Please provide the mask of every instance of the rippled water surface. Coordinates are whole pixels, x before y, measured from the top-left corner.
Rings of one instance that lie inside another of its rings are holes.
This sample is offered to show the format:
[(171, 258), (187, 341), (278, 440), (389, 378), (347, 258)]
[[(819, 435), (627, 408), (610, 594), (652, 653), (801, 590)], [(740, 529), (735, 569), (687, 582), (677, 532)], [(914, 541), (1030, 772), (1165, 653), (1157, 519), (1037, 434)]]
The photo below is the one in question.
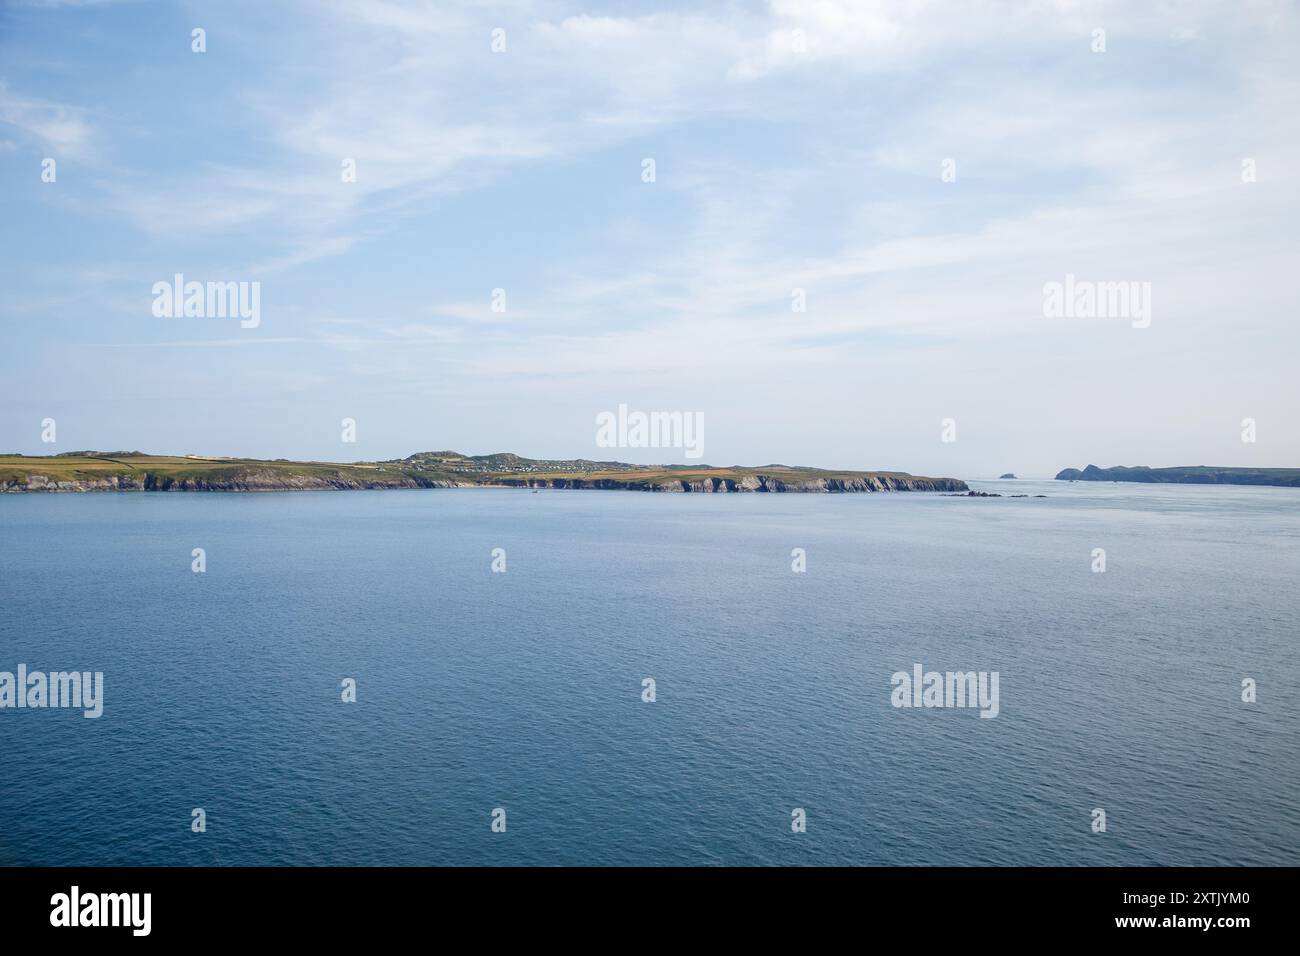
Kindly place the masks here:
[[(0, 709), (0, 863), (67, 864), (1300, 864), (1300, 491), (1231, 487), (989, 482), (974, 487), (1049, 498), (966, 499), (936, 495), (652, 495), (623, 492), (463, 490), (257, 494), (103, 494), (0, 496), (0, 670), (102, 670), (106, 696), (100, 720), (61, 710)], [(1001, 712), (892, 708), (890, 676), (919, 662), (927, 669), (998, 671)], [(340, 701), (340, 681), (356, 678), (358, 702)], [(807, 573), (791, 573), (791, 549), (806, 549)], [(1242, 678), (1258, 681), (1258, 702), (1241, 702)], [(492, 549), (506, 549), (507, 573), (490, 572)], [(1091, 833), (1091, 810), (1106, 809), (1107, 833)], [(206, 550), (207, 573), (191, 573), (191, 549)], [(790, 832), (794, 807), (807, 810), (807, 833)], [(194, 807), (207, 811), (207, 833), (190, 832)], [(490, 831), (494, 807), (507, 809), (507, 832)], [(656, 680), (657, 701), (641, 702), (642, 678)], [(1093, 548), (1106, 549), (1107, 572), (1092, 573)]]

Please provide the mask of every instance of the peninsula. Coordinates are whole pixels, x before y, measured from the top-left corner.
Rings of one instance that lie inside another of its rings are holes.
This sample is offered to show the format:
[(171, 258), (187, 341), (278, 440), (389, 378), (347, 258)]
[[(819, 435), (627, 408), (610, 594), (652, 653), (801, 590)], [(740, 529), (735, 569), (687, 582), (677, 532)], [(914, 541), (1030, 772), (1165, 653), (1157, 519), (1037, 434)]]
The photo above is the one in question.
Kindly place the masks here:
[(135, 452), (76, 451), (53, 456), (0, 455), (0, 492), (162, 491), (238, 491), (482, 487), (513, 487), (539, 489), (612, 489), (657, 492), (788, 492), (821, 493), (896, 491), (964, 492), (970, 489), (962, 479), (921, 477), (890, 471), (841, 471), (775, 464), (755, 467), (691, 465), (648, 466), (609, 461), (528, 459), (509, 453), (469, 456), (452, 451), (423, 452), (388, 461), (340, 463), (197, 456), (158, 456)]
[(1300, 487), (1300, 468), (1253, 468), (1198, 466), (1187, 466), (1152, 468), (1144, 466), (1100, 468), (1090, 464), (1082, 470), (1071, 468), (1064, 469), (1055, 476), (1056, 480), (1075, 481), (1099, 481), (1165, 483), (1230, 484)]

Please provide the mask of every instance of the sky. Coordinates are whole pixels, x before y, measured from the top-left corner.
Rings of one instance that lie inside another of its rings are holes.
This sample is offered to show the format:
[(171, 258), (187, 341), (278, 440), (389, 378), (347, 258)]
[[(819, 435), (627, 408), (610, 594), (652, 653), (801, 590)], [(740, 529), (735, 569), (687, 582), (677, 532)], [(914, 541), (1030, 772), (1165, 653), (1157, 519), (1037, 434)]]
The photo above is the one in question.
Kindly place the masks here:
[[(598, 447), (596, 417), (618, 408), (695, 414), (703, 424), (702, 461), (715, 465), (783, 463), (978, 478), (1009, 472), (1042, 478), (1084, 464), (1300, 466), (1296, 266), (1300, 259), (1300, 10), (1292, 2), (960, 3), (827, 0), (681, 4), (566, 2), (7, 0), (0, 2), (0, 335), (0, 453), (44, 454), (85, 449), (353, 461), (392, 458), (426, 450), (683, 462), (681, 449)], [(254, 328), (231, 316), (157, 316), (155, 283), (257, 282), (261, 310)], [(1148, 317), (1045, 314), (1046, 284), (1133, 282), (1151, 294)]]

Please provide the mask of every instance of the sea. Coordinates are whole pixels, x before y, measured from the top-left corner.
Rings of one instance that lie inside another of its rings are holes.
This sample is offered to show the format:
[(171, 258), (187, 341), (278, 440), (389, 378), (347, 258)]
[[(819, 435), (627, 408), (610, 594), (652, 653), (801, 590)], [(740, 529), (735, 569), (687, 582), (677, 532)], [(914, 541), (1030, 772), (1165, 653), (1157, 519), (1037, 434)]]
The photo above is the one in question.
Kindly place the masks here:
[[(987, 480), (971, 486), (1004, 498), (928, 494), (693, 494), (495, 489), (247, 493), (105, 493), (0, 495), (0, 671), (102, 673), (101, 716), (73, 707), (0, 707), (0, 865), (1300, 865), (1300, 489)], [(927, 706), (898, 681), (917, 672), (997, 674), (997, 707)]]

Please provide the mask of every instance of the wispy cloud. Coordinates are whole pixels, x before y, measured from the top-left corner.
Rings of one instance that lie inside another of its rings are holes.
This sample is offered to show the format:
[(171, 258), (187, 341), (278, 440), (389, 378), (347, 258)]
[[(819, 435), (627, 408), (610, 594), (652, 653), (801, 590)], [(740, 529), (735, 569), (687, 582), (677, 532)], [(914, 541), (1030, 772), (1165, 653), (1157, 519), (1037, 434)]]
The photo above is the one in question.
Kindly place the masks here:
[(11, 89), (7, 83), (0, 79), (0, 120), (55, 152), (56, 156), (81, 157), (89, 147), (91, 139), (91, 127), (82, 110), (75, 107), (24, 96)]

